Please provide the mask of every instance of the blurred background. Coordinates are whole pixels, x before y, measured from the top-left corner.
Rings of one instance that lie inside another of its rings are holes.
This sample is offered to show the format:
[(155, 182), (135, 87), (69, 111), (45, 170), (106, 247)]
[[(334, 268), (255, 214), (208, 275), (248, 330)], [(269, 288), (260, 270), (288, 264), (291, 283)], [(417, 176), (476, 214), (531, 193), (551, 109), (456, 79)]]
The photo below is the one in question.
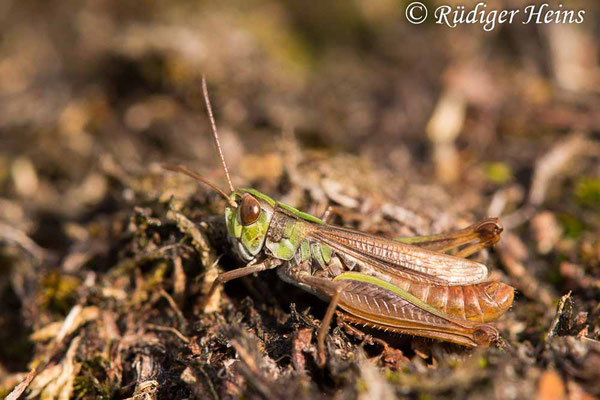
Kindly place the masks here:
[[(519, 296), (511, 321), (501, 326), (509, 339), (528, 343), (529, 361), (554, 365), (555, 359), (531, 356), (552, 320), (557, 299), (572, 289), (579, 323), (570, 325), (572, 337), (588, 326), (582, 335), (596, 341), (599, 335), (600, 183), (600, 3), (564, 0), (565, 8), (586, 10), (584, 24), (502, 25), (487, 33), (478, 25), (462, 25), (454, 29), (427, 21), (420, 25), (409, 25), (404, 14), (407, 1), (363, 0), (322, 2), (249, 0), (228, 2), (87, 0), (83, 1), (33, 1), (1, 0), (0, 5), (0, 245), (0, 369), (4, 390), (46, 348), (28, 337), (33, 332), (64, 317), (82, 299), (77, 290), (91, 271), (101, 276), (126, 253), (118, 243), (135, 207), (165, 201), (171, 194), (207, 193), (188, 182), (184, 187), (167, 182), (160, 161), (184, 163), (225, 188), (223, 175), (213, 147), (200, 86), (201, 74), (206, 75), (223, 147), (235, 184), (252, 185), (315, 214), (332, 202), (363, 213), (388, 205), (379, 223), (359, 227), (387, 234), (384, 221), (395, 218), (397, 234), (417, 234), (452, 229), (488, 215), (503, 216), (507, 231), (498, 263), (499, 277), (518, 288)], [(558, 386), (600, 395), (592, 369), (580, 376), (577, 364), (574, 372), (561, 372)], [(536, 392), (543, 367), (514, 392), (529, 395)], [(523, 8), (519, 0), (487, 1), (488, 9)], [(462, 2), (423, 1), (431, 12), (441, 4), (457, 5)], [(510, 398), (497, 386), (494, 393), (501, 398)]]

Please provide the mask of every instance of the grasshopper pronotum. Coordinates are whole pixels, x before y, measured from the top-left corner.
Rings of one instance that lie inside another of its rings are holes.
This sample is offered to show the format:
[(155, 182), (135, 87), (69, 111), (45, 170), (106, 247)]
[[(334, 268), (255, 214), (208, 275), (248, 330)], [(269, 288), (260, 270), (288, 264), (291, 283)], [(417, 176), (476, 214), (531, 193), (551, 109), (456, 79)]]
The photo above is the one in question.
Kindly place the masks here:
[[(204, 77), (202, 86), (214, 141), (231, 191), (229, 195), (201, 177), (182, 166), (164, 165), (167, 169), (183, 173), (211, 187), (227, 201), (225, 216), (229, 239), (235, 252), (247, 265), (241, 268), (221, 273), (214, 282), (206, 298), (210, 296), (219, 285), (236, 278), (275, 268), (282, 279), (312, 293), (329, 302), (317, 339), (319, 365), (323, 365), (325, 358), (324, 340), (335, 311), (341, 322), (452, 342), (469, 347), (486, 346), (499, 340), (499, 332), (487, 322), (494, 321), (510, 307), (513, 301), (514, 288), (498, 281), (488, 281), (486, 265), (464, 258), (497, 242), (502, 229), (497, 219), (488, 218), (457, 232), (438, 235), (392, 239), (370, 235), (362, 232), (330, 225), (320, 219), (277, 201), (254, 189), (233, 187), (221, 148)], [(444, 252), (466, 246), (452, 256)]]

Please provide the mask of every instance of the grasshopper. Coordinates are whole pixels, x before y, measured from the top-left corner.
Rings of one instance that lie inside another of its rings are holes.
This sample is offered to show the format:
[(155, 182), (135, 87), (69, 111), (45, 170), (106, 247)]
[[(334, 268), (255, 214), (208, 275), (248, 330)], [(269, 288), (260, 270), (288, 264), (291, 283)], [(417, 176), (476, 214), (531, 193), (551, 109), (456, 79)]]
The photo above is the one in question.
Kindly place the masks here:
[[(514, 288), (501, 282), (487, 280), (487, 266), (465, 258), (499, 241), (502, 228), (497, 218), (488, 218), (459, 231), (438, 235), (390, 239), (327, 224), (328, 212), (321, 219), (277, 201), (253, 188), (234, 188), (220, 144), (205, 80), (203, 76), (202, 87), (214, 141), (230, 190), (229, 195), (197, 174), (180, 165), (163, 165), (167, 169), (185, 174), (209, 186), (226, 200), (225, 219), (229, 239), (234, 251), (247, 265), (241, 268), (221, 273), (214, 281), (205, 299), (209, 298), (218, 286), (231, 280), (270, 269), (276, 269), (280, 278), (330, 302), (317, 336), (317, 362), (322, 367), (325, 362), (325, 338), (335, 313), (342, 324), (359, 325), (382, 330), (446, 341), (469, 347), (487, 346), (500, 340), (498, 330), (489, 323), (500, 317), (513, 304)], [(445, 253), (463, 247), (453, 255)]]

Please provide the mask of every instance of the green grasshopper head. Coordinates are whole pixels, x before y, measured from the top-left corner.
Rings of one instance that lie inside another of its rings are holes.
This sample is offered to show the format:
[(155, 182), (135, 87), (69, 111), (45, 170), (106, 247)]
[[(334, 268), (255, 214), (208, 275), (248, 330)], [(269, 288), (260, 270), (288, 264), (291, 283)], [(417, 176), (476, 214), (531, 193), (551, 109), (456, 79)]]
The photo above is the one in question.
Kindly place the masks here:
[(265, 242), (267, 232), (273, 213), (275, 201), (269, 197), (253, 189), (237, 189), (228, 197), (238, 206), (234, 208), (231, 204), (225, 208), (225, 216), (229, 239), (232, 243), (235, 250), (244, 261), (251, 261), (261, 250)]
[(256, 190), (247, 188), (234, 189), (229, 196), (220, 189), (197, 174), (180, 165), (163, 164), (163, 168), (185, 174), (202, 183), (206, 184), (227, 201), (225, 212), (225, 220), (228, 232), (228, 238), (237, 254), (245, 261), (251, 261), (261, 250), (265, 244), (266, 236), (274, 211), (276, 203), (269, 197)]

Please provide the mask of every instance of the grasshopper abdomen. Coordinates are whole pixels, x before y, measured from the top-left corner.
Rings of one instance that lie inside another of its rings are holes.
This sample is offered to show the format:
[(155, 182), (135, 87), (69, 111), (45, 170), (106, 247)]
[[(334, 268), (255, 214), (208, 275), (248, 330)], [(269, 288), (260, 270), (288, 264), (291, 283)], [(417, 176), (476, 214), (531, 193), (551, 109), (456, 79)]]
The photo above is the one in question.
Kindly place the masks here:
[(496, 320), (509, 309), (512, 304), (514, 296), (514, 288), (501, 282), (493, 281), (470, 285), (446, 286), (420, 283), (404, 279), (394, 278), (393, 283), (404, 290), (410, 293), (427, 304), (446, 313), (456, 317), (479, 322), (488, 322)]

